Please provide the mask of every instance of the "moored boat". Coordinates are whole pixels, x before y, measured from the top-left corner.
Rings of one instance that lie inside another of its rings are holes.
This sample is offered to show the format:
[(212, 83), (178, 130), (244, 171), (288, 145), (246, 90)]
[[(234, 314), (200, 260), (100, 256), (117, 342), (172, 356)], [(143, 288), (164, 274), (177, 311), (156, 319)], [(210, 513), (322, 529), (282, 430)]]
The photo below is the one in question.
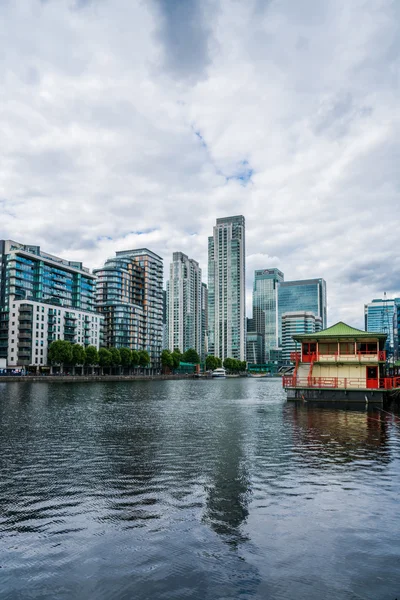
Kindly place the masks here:
[(212, 375), (213, 378), (226, 378), (226, 371), (223, 367), (213, 370)]

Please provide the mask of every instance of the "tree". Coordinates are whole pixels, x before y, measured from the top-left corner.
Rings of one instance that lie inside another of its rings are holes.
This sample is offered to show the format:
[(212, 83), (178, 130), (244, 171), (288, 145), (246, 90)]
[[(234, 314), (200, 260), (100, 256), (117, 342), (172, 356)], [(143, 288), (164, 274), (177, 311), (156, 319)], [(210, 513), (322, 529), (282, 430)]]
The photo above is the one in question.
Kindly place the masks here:
[(87, 366), (91, 366), (93, 372), (93, 367), (98, 364), (99, 361), (98, 352), (95, 346), (90, 345), (86, 347), (85, 352), (85, 365)]
[(175, 369), (179, 368), (182, 356), (178, 348), (174, 350), (171, 355), (172, 359), (172, 365), (173, 369)]
[(206, 357), (206, 369), (209, 370), (213, 370), (217, 368), (222, 364), (220, 359), (219, 358), (212, 355), (210, 355)]
[(150, 362), (150, 357), (147, 351), (143, 350), (140, 350), (139, 353), (139, 365), (142, 367), (147, 367)]
[(136, 350), (132, 350), (132, 354), (131, 363), (134, 368), (138, 366), (140, 357), (139, 356), (139, 352)]
[(102, 369), (102, 374), (104, 374), (104, 367), (107, 367), (111, 365), (112, 359), (111, 353), (108, 349), (104, 348), (100, 348), (99, 352), (98, 353), (98, 362), (100, 366)]
[(82, 365), (84, 364), (86, 355), (84, 347), (78, 344), (73, 344), (72, 347), (72, 356), (71, 363), (73, 366), (73, 373), (75, 376), (75, 369), (76, 365)]
[(130, 367), (130, 366), (132, 362), (132, 353), (130, 349), (125, 347), (121, 347), (119, 351), (120, 353), (121, 363), (123, 367)]
[(200, 358), (196, 350), (192, 348), (189, 348), (183, 355), (183, 362), (198, 364), (200, 363)]
[(121, 357), (120, 352), (117, 348), (113, 347), (112, 346), (109, 350), (111, 358), (111, 365), (115, 367), (120, 365), (121, 363)]
[(172, 369), (173, 367), (173, 358), (171, 353), (170, 350), (166, 349), (162, 351), (161, 356), (161, 363), (164, 369)]
[(83, 365), (85, 362), (86, 358), (86, 354), (85, 350), (83, 346), (78, 344), (74, 344), (72, 347), (72, 361), (71, 361), (74, 366), (77, 365)]
[(48, 360), (52, 365), (56, 364), (60, 365), (60, 369), (62, 372), (64, 363), (69, 364), (72, 362), (72, 347), (71, 343), (65, 340), (54, 340), (50, 345), (48, 352)]

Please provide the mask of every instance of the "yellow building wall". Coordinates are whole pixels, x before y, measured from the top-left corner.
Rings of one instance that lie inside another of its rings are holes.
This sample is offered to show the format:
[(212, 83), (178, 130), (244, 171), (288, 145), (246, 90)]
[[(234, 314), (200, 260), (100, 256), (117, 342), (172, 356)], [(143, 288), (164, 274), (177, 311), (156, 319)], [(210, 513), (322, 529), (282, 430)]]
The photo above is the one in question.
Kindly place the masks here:
[[(315, 377), (332, 377), (352, 379), (358, 379), (362, 380), (353, 387), (359, 387), (363, 380), (364, 381), (366, 386), (366, 365), (348, 364), (323, 364), (319, 363), (313, 365), (312, 376)], [(351, 382), (349, 382), (349, 387), (351, 386)]]

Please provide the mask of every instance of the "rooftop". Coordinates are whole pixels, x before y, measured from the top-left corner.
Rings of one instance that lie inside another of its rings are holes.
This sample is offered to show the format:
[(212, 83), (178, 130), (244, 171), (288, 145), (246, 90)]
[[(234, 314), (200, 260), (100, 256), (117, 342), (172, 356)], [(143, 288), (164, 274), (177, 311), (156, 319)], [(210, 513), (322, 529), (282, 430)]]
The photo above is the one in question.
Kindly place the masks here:
[(387, 334), (384, 333), (364, 331), (350, 326), (341, 321), (324, 330), (315, 333), (294, 335), (293, 339), (300, 341), (304, 339), (337, 338), (386, 338)]

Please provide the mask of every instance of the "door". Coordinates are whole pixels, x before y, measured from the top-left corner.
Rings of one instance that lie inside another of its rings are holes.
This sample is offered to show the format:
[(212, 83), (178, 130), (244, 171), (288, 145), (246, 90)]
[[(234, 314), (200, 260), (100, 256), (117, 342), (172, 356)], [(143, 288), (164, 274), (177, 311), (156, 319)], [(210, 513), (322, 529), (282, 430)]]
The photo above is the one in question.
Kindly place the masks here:
[(373, 389), (379, 388), (378, 370), (378, 366), (368, 366), (367, 365), (366, 370), (367, 388), (375, 388)]

